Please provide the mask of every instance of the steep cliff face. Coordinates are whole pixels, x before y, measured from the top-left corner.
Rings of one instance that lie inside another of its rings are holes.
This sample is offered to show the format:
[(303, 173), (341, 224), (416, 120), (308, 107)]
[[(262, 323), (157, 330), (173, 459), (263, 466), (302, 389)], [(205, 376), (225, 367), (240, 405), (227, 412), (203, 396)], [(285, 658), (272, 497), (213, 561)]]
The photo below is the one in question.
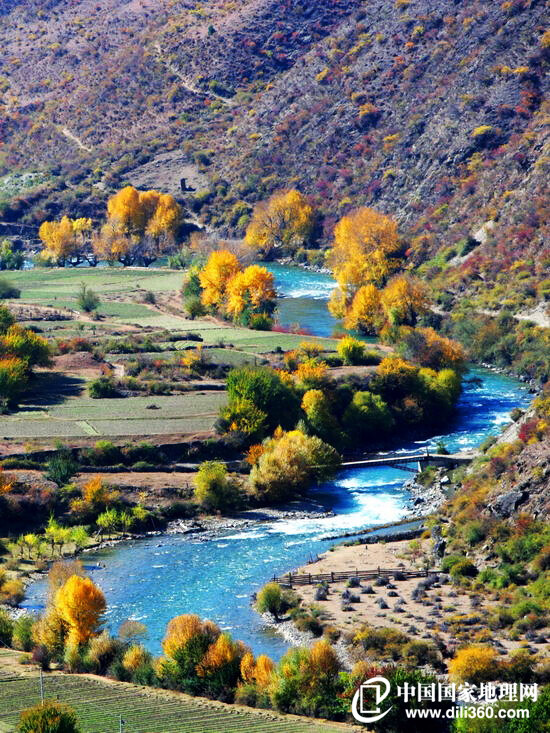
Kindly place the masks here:
[[(4, 170), (49, 168), (52, 177), (32, 205), (35, 219), (63, 208), (93, 207), (103, 194), (125, 182), (131, 169), (169, 150), (178, 150), (201, 166), (210, 179), (209, 192), (193, 203), (204, 221), (226, 233), (239, 236), (235, 204), (252, 204), (278, 188), (294, 186), (311, 195), (323, 216), (322, 242), (329, 242), (335, 220), (352, 207), (368, 204), (396, 217), (409, 244), (409, 261), (448, 294), (451, 301), (472, 294), (481, 308), (499, 308), (504, 302), (516, 312), (537, 306), (549, 296), (548, 127), (547, 87), (550, 45), (545, 0), (385, 0), (302, 3), (295, 0), (180, 2), (61, 1), (36, 7), (26, 2), (4, 4), (1, 89), (4, 106), (0, 160)], [(15, 215), (29, 209), (19, 202)]]

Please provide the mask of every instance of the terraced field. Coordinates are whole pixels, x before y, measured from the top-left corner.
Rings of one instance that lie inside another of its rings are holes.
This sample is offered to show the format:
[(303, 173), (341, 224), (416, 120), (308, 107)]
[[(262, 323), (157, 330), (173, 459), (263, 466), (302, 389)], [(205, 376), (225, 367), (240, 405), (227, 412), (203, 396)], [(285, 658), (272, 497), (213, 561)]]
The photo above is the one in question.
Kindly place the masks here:
[[(122, 730), (126, 733), (334, 733), (355, 730), (351, 726), (327, 724), (293, 716), (281, 716), (269, 711), (256, 711), (181, 694), (137, 687), (128, 684), (112, 682), (94, 677), (50, 674), (44, 676), (44, 693), (46, 699), (56, 699), (69, 704), (76, 710), (82, 733), (114, 733)], [(2, 668), (3, 657), (14, 656), (9, 652), (0, 652), (0, 733), (13, 733), (21, 710), (40, 702), (39, 678), (35, 674), (23, 677)]]
[[(116, 340), (144, 336), (155, 341), (159, 350), (147, 355), (160, 360), (178, 358), (174, 352), (197, 347), (197, 341), (186, 338), (186, 334), (197, 333), (205, 347), (204, 354), (212, 363), (236, 366), (265, 363), (268, 354), (297, 348), (304, 340), (317, 342), (328, 352), (336, 350), (337, 340), (276, 332), (255, 331), (206, 317), (193, 321), (178, 313), (178, 299), (159, 297), (176, 293), (181, 286), (183, 272), (165, 269), (103, 267), (95, 269), (87, 268), (39, 269), (2, 273), (2, 277), (14, 283), (21, 291), (21, 298), (12, 304), (20, 309), (20, 319), (26, 325), (36, 329), (55, 344), (76, 337), (90, 338), (99, 350), (109, 352)], [(23, 400), (19, 410), (2, 418), (0, 440), (55, 439), (192, 434), (211, 431), (225, 399), (224, 392), (195, 393), (170, 397), (130, 397), (123, 399), (91, 400), (87, 397), (86, 382), (93, 377), (89, 372), (68, 369), (62, 374), (40, 375), (40, 381), (34, 384), (32, 398)], [(100, 296), (99, 321), (76, 313), (77, 294), (82, 281)], [(51, 311), (47, 307), (70, 309), (69, 320), (48, 321), (42, 318)], [(111, 365), (136, 359), (139, 355), (107, 353), (106, 357)], [(142, 301), (144, 292), (157, 293), (159, 306), (146, 305)], [(40, 307), (42, 311), (33, 310), (32, 305)], [(169, 340), (182, 336), (180, 341)]]
[(0, 433), (5, 438), (25, 438), (148, 435), (172, 434), (183, 433), (187, 434), (211, 430), (218, 415), (219, 409), (226, 401), (225, 391), (209, 391), (170, 396), (135, 397), (108, 399), (90, 399), (86, 397), (69, 398), (61, 404), (50, 405), (37, 404), (27, 401), (22, 410), (2, 418)]

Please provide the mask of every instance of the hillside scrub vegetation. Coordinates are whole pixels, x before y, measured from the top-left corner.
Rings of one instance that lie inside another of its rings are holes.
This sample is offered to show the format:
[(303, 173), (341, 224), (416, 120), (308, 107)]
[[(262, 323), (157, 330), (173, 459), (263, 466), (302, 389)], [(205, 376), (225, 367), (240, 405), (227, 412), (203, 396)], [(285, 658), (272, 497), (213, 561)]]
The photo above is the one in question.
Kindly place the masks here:
[(7, 307), (0, 305), (0, 406), (5, 409), (16, 404), (18, 398), (28, 384), (32, 374), (32, 368), (36, 366), (47, 366), (50, 362), (51, 349), (48, 343), (44, 338), (30, 330), (19, 325)]

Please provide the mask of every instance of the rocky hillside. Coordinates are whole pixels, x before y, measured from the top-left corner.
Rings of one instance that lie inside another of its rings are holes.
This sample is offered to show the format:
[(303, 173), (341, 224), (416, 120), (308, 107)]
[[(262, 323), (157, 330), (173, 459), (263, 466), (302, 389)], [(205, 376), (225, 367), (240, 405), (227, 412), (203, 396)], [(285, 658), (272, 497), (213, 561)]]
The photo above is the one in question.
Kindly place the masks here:
[(164, 156), (157, 182), (159, 189), (177, 178), (169, 165), (197, 164), (209, 183), (188, 202), (205, 222), (231, 235), (241, 235), (248, 206), (279, 188), (294, 186), (311, 195), (323, 218), (321, 243), (329, 241), (335, 220), (352, 207), (367, 204), (398, 217), (411, 261), (426, 277), (446, 290), (450, 302), (466, 294), (475, 297), (477, 308), (498, 309), (504, 304), (518, 312), (539, 306), (550, 296), (548, 232), (548, 105), (545, 99), (550, 51), (546, 0), (385, 0), (302, 3), (298, 0), (250, 0), (238, 3), (223, 0), (160, 2), (67, 0), (45, 3), (12, 0), (1, 5), (3, 37), (0, 79), (2, 106), (0, 163), (5, 174), (16, 169), (43, 173), (40, 186), (3, 203), (4, 217), (37, 220), (65, 208), (91, 214), (102, 206), (107, 192), (132, 178), (134, 169)]

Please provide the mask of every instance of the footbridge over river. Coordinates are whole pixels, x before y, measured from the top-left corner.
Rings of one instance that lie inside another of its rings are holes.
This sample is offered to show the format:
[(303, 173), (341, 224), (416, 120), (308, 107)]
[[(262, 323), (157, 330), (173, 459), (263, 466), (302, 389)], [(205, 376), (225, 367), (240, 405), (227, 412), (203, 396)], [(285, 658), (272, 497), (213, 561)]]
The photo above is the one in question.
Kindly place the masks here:
[(449, 454), (431, 453), (426, 451), (406, 454), (374, 454), (357, 460), (344, 462), (340, 465), (345, 468), (354, 468), (388, 466), (409, 472), (416, 473), (421, 471), (428, 466), (446, 466), (450, 468), (455, 468), (461, 465), (470, 463), (477, 455), (476, 453), (461, 453)]

